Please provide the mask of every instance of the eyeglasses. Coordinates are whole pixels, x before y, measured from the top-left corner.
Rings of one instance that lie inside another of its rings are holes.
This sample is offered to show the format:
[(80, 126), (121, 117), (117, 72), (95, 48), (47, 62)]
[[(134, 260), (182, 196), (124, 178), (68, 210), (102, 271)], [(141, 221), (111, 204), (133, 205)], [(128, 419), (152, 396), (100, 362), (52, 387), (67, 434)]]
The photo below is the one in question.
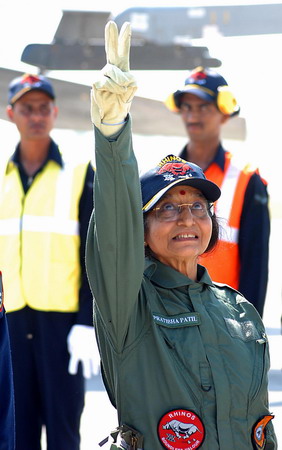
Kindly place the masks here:
[(156, 217), (158, 221), (165, 222), (173, 221), (177, 220), (182, 212), (183, 207), (188, 207), (192, 215), (197, 218), (205, 218), (209, 215), (213, 215), (214, 211), (213, 210), (213, 203), (205, 203), (200, 201), (196, 201), (193, 203), (186, 203), (182, 204), (170, 203), (165, 203), (158, 207), (152, 209), (152, 211), (155, 211)]

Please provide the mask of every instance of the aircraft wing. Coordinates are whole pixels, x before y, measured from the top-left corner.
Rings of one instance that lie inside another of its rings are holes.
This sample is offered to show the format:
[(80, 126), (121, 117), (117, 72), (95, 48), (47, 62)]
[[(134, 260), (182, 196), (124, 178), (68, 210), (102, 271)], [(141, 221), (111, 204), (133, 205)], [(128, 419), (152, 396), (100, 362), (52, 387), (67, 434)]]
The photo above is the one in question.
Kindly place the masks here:
[[(72, 44), (57, 43), (49, 44), (30, 44), (26, 46), (22, 53), (21, 60), (28, 64), (36, 66), (43, 70), (98, 70), (106, 64), (105, 50), (104, 43), (95, 45), (83, 44), (77, 42)], [(146, 43), (141, 46), (131, 46), (130, 63), (132, 70), (191, 70), (197, 66), (210, 67), (220, 67), (221, 61), (215, 58), (210, 57), (207, 46), (181, 46), (169, 45), (161, 46), (151, 43)]]
[[(63, 11), (62, 16), (52, 42), (48, 44), (32, 43), (26, 46), (20, 59), (25, 63), (39, 67), (41, 71), (48, 70), (98, 70), (105, 65), (104, 32), (105, 24), (111, 17), (110, 12), (87, 11)], [(200, 65), (206, 67), (217, 67), (221, 66), (221, 61), (210, 56), (207, 46), (193, 46), (188, 43), (176, 45), (173, 41), (167, 42), (163, 45), (153, 40), (134, 38), (134, 30), (131, 44), (130, 61), (132, 70), (188, 70)]]
[[(92, 130), (93, 126), (90, 119), (90, 86), (80, 84), (57, 79), (49, 77), (54, 87), (56, 94), (56, 102), (59, 108), (59, 114), (55, 124), (57, 128), (77, 130)], [(143, 97), (136, 96), (132, 104), (131, 111), (133, 122), (133, 132), (137, 134), (148, 135), (177, 136), (187, 136), (181, 120), (178, 115), (170, 112), (161, 101), (154, 100)], [(5, 68), (0, 68), (0, 119), (7, 120), (6, 111), (8, 85), (12, 79), (23, 73)], [(235, 139), (244, 140), (246, 136), (246, 123), (244, 118), (236, 117), (229, 121), (224, 125), (222, 137), (228, 139)]]

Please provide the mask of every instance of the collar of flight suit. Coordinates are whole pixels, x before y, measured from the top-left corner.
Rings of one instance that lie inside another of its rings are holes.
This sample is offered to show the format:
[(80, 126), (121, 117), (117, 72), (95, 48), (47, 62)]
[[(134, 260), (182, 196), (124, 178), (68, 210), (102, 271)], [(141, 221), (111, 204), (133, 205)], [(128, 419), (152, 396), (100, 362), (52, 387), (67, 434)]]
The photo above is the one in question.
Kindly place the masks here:
[(212, 282), (206, 269), (202, 266), (198, 264), (198, 281), (196, 282), (174, 269), (162, 263), (156, 259), (147, 257), (145, 260), (145, 276), (158, 285), (165, 288), (176, 288), (189, 285), (198, 284), (204, 284), (208, 285), (213, 286), (213, 282)]

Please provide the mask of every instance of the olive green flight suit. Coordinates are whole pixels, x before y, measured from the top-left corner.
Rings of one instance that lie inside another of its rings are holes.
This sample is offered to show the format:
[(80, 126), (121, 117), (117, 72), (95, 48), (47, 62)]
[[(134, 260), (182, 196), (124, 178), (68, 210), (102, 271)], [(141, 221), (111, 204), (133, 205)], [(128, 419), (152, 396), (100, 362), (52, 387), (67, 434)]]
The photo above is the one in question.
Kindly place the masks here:
[[(94, 297), (94, 317), (99, 347), (101, 352), (105, 383), (111, 400), (117, 406), (119, 425), (125, 424), (139, 431), (145, 440), (139, 439), (137, 446), (128, 448), (143, 448), (147, 450), (159, 450), (164, 449), (157, 432), (160, 419), (169, 411), (181, 408), (195, 412), (205, 427), (205, 437), (201, 449), (206, 450), (247, 450), (259, 448), (254, 446), (252, 439), (254, 425), (261, 417), (270, 414), (268, 407), (267, 374), (269, 367), (269, 353), (267, 339), (262, 321), (254, 307), (236, 291), (227, 286), (214, 285), (204, 267), (198, 265), (198, 282), (193, 281), (177, 271), (155, 260), (147, 259), (144, 267), (144, 234), (141, 196), (138, 169), (131, 143), (131, 125), (130, 118), (117, 138), (107, 139), (96, 129), (96, 171), (94, 193), (95, 206), (89, 227), (86, 256), (87, 270)], [(268, 450), (277, 448), (272, 422), (268, 422), (265, 432)]]

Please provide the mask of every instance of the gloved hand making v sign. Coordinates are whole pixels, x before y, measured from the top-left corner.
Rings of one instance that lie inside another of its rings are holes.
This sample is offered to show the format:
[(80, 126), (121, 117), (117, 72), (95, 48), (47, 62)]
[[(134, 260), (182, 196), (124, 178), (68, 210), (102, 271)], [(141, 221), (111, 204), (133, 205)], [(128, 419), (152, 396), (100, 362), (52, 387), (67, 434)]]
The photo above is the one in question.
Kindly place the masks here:
[(129, 59), (131, 36), (131, 28), (129, 23), (125, 21), (119, 34), (116, 22), (111, 21), (107, 23), (105, 30), (105, 46), (107, 62), (106, 66), (102, 69), (100, 81), (94, 82), (91, 94), (91, 115), (92, 121), (104, 136), (111, 136), (120, 130), (123, 125), (130, 108), (133, 97), (137, 88), (135, 80), (133, 76), (129, 71)]

